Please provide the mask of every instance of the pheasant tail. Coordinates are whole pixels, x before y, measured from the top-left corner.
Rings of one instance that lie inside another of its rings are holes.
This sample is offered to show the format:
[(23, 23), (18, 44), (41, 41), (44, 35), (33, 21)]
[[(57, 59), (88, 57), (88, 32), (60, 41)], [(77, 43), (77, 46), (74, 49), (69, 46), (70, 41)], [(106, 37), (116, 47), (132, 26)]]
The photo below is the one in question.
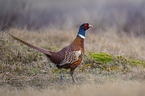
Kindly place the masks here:
[(28, 46), (29, 47), (33, 48), (47, 55), (51, 56), (51, 53), (47, 50), (40, 48), (29, 43), (19, 38), (14, 36), (11, 34), (7, 32), (6, 33), (8, 34), (16, 40)]

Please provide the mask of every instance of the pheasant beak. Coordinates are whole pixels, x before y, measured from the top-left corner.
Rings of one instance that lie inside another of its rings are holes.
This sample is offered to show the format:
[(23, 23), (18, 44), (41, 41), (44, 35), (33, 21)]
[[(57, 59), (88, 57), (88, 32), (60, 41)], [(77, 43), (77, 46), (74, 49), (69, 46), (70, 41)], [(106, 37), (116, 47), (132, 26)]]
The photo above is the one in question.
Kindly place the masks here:
[(94, 27), (90, 24), (89, 23), (89, 28), (92, 27)]

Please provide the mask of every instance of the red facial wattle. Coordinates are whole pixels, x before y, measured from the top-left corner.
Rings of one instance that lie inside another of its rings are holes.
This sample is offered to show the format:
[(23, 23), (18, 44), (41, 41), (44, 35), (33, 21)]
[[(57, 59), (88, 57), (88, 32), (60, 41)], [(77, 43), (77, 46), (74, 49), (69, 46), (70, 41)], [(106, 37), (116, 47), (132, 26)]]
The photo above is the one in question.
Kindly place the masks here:
[(88, 28), (88, 24), (85, 24), (84, 27), (85, 30), (89, 29)]

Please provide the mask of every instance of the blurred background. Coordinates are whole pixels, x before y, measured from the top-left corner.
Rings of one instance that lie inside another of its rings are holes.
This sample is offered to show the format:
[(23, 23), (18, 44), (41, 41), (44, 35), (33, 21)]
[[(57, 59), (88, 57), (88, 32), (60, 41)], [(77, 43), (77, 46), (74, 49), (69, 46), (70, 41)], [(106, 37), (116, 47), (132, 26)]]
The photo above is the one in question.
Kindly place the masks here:
[(13, 27), (20, 28), (24, 28), (33, 30), (45, 28), (56, 28), (61, 29), (70, 30), (79, 26), (81, 23), (88, 22), (94, 26), (95, 27), (91, 30), (95, 32), (97, 31), (95, 30), (100, 30), (104, 31), (111, 28), (112, 29), (117, 31), (115, 32), (135, 33), (137, 37), (139, 35), (145, 34), (145, 26), (144, 28), (145, 22), (145, 1), (143, 0), (0, 0), (0, 28), (9, 28)]
[[(138, 96), (144, 96), (145, 92), (145, 43), (144, 45), (145, 37), (145, 0), (0, 0), (0, 29), (9, 29), (8, 32), (21, 39), (42, 48), (52, 51), (58, 51), (72, 42), (78, 32), (78, 28), (82, 23), (87, 22), (94, 26), (86, 32), (85, 47), (85, 54), (84, 59), (80, 65), (75, 71), (75, 77), (79, 84), (73, 84), (69, 72), (69, 70), (62, 70), (65, 78), (66, 83), (60, 84), (59, 74), (60, 72), (58, 68), (47, 59), (45, 55), (16, 41), (7, 34), (1, 31), (0, 32), (0, 96), (70, 96)], [(94, 57), (91, 57), (90, 53), (95, 54)]]

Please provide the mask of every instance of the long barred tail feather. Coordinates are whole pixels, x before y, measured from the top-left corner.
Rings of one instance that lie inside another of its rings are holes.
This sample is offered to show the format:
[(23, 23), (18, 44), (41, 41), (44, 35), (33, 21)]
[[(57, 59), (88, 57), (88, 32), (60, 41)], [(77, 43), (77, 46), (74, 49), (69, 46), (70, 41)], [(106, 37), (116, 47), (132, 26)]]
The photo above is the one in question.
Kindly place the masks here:
[(51, 53), (47, 50), (40, 48), (29, 43), (15, 36), (14, 36), (11, 34), (7, 32), (6, 33), (8, 34), (16, 40), (28, 46), (29, 47), (33, 48), (49, 56), (51, 56)]

